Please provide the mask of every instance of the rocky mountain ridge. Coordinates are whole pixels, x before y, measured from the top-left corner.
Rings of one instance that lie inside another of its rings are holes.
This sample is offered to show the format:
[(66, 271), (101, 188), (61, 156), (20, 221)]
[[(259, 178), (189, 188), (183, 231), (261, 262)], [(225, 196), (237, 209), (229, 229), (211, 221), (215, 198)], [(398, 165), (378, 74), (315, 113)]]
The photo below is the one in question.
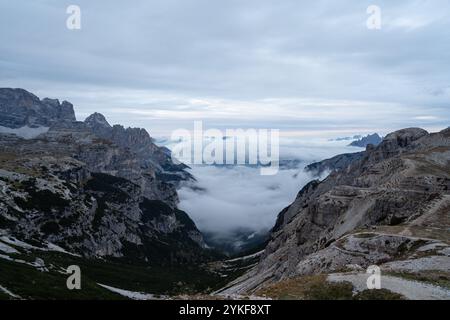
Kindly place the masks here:
[(10, 128), (19, 128), (25, 126), (34, 127), (41, 126), (48, 127), (61, 121), (76, 121), (73, 105), (65, 100), (61, 104), (58, 99), (53, 99), (45, 98), (41, 100), (36, 96), (22, 89), (0, 88), (0, 125)]
[(289, 278), (318, 274), (327, 274), (351, 270), (365, 270), (369, 265), (376, 264), (385, 272), (432, 274), (440, 274), (444, 277), (450, 277), (450, 165), (450, 129), (432, 134), (416, 127), (392, 132), (377, 146), (369, 145), (367, 149), (355, 159), (331, 172), (323, 181), (315, 180), (306, 185), (298, 194), (294, 202), (280, 213), (271, 234), (271, 239), (256, 267), (223, 290), (224, 294), (251, 293)]
[(346, 168), (354, 161), (358, 160), (362, 158), (365, 152), (357, 152), (355, 153), (347, 153), (338, 155), (331, 158), (327, 159), (317, 162), (312, 163), (306, 166), (304, 170), (310, 173), (315, 176), (319, 177), (326, 172), (330, 172), (336, 170), (340, 170)]
[(178, 197), (175, 184), (192, 177), (184, 170), (186, 166), (173, 163), (169, 152), (164, 148), (158, 147), (144, 129), (110, 126), (102, 115), (95, 113), (82, 122), (76, 121), (71, 103), (48, 99), (40, 99), (22, 89), (0, 89), (0, 126), (14, 128), (48, 126), (47, 131), (31, 139), (25, 139), (14, 134), (0, 134), (0, 228), (3, 233), (33, 243), (52, 243), (72, 252), (89, 257), (113, 257), (139, 260), (154, 263), (177, 263), (201, 261), (208, 257), (202, 235), (187, 214), (177, 209)]
[(350, 143), (349, 146), (360, 147), (364, 148), (368, 145), (370, 144), (376, 146), (381, 143), (382, 139), (377, 133), (373, 133), (375, 134), (370, 134), (361, 138)]

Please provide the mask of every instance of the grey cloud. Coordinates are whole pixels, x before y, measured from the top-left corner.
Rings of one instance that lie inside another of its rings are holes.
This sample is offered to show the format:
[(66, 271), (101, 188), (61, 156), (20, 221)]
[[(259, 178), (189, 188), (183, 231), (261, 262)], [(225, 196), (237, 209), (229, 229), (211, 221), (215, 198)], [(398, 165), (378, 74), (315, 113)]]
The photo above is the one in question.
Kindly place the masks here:
[(327, 158), (343, 152), (355, 152), (362, 149), (344, 146), (349, 142), (340, 143), (332, 142), (322, 139), (295, 139), (283, 138), (281, 142), (280, 151), (282, 158), (295, 159), (301, 160), (299, 168), (279, 170), (277, 174), (272, 176), (262, 176), (258, 168), (236, 166), (227, 168), (210, 166), (194, 166), (192, 172), (198, 180), (196, 187), (201, 187), (204, 191), (193, 190), (187, 186), (182, 188), (179, 193), (181, 201), (180, 207), (188, 212), (202, 231), (212, 232), (216, 235), (225, 237), (238, 229), (245, 229), (255, 231), (269, 230), (274, 224), (278, 213), (293, 201), (301, 187), (313, 178), (312, 176), (302, 170), (304, 165), (320, 159)]
[[(210, 1), (206, 0), (114, 1), (75, 1), (82, 9), (82, 30), (70, 31), (65, 28), (66, 7), (74, 1), (11, 1), (0, 0), (0, 38), (3, 44), (0, 48), (0, 85), (26, 88), (44, 95), (73, 100), (81, 117), (94, 110), (131, 124), (135, 121), (148, 127), (159, 124), (148, 118), (146, 122), (137, 115), (118, 116), (117, 109), (205, 111), (205, 116), (211, 114), (211, 105), (190, 104), (191, 99), (222, 99), (228, 101), (227, 108), (235, 101), (255, 102), (270, 98), (274, 100), (273, 109), (280, 108), (280, 113), (286, 110), (277, 99), (313, 98), (334, 101), (363, 101), (376, 105), (383, 102), (387, 108), (395, 104), (390, 113), (354, 106), (353, 112), (343, 108), (340, 116), (334, 118), (333, 125), (351, 127), (367, 120), (367, 127), (385, 125), (390, 128), (416, 124), (443, 126), (449, 121), (449, 56), (450, 4), (446, 0), (428, 1), (377, 1), (382, 11), (382, 30), (370, 31), (364, 26), (367, 18), (366, 9), (371, 1), (348, 0), (344, 1), (252, 0)], [(323, 110), (318, 107), (314, 121), (299, 121), (299, 125), (327, 126), (330, 122), (326, 116), (320, 121)], [(268, 111), (266, 119), (258, 119), (259, 123), (290, 127), (289, 120), (278, 121)], [(439, 116), (435, 121), (421, 122), (410, 118), (428, 116)], [(252, 116), (233, 123), (255, 125)], [(404, 108), (414, 108), (414, 116), (403, 117)], [(309, 109), (300, 103), (290, 107), (290, 111)], [(147, 98), (161, 93), (163, 97), (149, 102)], [(114, 100), (118, 91), (122, 94), (120, 103)], [(221, 124), (220, 114), (216, 112), (217, 122)]]

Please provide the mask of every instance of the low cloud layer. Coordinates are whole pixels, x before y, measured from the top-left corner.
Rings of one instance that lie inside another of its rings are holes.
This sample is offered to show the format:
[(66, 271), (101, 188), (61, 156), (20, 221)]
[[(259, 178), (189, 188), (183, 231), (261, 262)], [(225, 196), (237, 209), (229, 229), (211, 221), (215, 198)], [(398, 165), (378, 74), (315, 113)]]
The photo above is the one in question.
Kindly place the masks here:
[(204, 191), (193, 190), (189, 188), (183, 188), (179, 191), (181, 202), (179, 206), (193, 218), (200, 230), (225, 235), (236, 229), (243, 228), (258, 231), (271, 228), (274, 224), (277, 213), (290, 202), (294, 200), (295, 196), (302, 184), (309, 179), (306, 174), (302, 173), (295, 176), (299, 170), (282, 170), (275, 176), (268, 177), (260, 175), (259, 169), (243, 167), (220, 168), (208, 166), (194, 168), (192, 172), (198, 180), (198, 186), (205, 189)]
[(360, 150), (359, 148), (345, 147), (346, 142), (332, 142), (325, 140), (310, 141), (306, 140), (288, 140), (284, 139), (281, 147), (283, 159), (299, 159), (303, 161), (298, 168), (280, 170), (275, 176), (261, 176), (258, 168), (238, 166), (225, 167), (203, 166), (193, 166), (192, 173), (199, 182), (194, 185), (202, 190), (185, 187), (179, 191), (181, 201), (180, 208), (186, 211), (194, 220), (201, 231), (209, 232), (225, 238), (236, 229), (247, 229), (255, 231), (267, 230), (273, 227), (278, 213), (293, 201), (303, 185), (314, 178), (302, 170), (304, 165), (316, 160), (320, 160), (344, 152), (355, 152)]

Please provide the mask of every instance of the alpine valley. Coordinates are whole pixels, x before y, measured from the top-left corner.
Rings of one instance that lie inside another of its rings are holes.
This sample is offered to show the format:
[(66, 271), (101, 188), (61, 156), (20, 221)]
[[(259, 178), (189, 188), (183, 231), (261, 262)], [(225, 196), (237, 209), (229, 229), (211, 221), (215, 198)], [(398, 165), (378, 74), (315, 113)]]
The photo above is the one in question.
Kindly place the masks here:
[[(389, 134), (375, 144), (368, 143), (365, 151), (341, 155), (308, 165), (304, 170), (317, 177), (302, 188), (293, 203), (281, 211), (270, 233), (236, 256), (227, 256), (220, 244), (208, 245), (189, 214), (179, 209), (178, 187), (188, 184), (195, 185), (195, 179), (186, 165), (172, 160), (170, 150), (157, 144), (146, 130), (110, 124), (102, 114), (94, 113), (82, 121), (77, 121), (72, 103), (47, 98), (42, 99), (23, 89), (2, 88), (0, 92), (0, 299), (222, 299), (226, 298), (325, 299), (450, 299), (450, 128), (433, 134), (419, 128), (407, 128)], [(378, 265), (384, 276), (381, 290), (368, 290), (366, 269), (372, 265)], [(82, 290), (67, 290), (67, 266), (78, 265), (82, 271)], [(318, 179), (325, 172), (331, 172), (325, 179)]]

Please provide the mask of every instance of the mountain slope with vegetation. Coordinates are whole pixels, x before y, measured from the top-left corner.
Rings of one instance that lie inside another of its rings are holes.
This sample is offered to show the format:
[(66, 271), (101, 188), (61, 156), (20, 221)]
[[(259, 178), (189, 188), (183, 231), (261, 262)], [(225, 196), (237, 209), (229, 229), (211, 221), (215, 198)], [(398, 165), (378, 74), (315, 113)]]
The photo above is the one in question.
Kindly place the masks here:
[[(177, 207), (178, 202), (177, 187), (180, 182), (194, 179), (183, 164), (173, 162), (168, 149), (157, 146), (145, 129), (111, 126), (101, 114), (95, 113), (82, 122), (76, 121), (73, 106), (66, 101), (62, 103), (55, 99), (41, 99), (22, 89), (0, 89), (0, 215), (0, 297), (46, 298), (121, 298), (98, 284), (124, 289), (149, 292), (156, 294), (173, 294), (211, 290), (218, 284), (224, 284), (227, 276), (209, 268), (208, 263), (223, 257), (205, 246), (202, 235), (188, 215)], [(84, 291), (78, 294), (67, 290), (65, 280), (67, 276), (65, 270), (71, 263), (82, 267)]]
[(228, 293), (251, 293), (287, 280), (317, 274), (330, 274), (342, 272), (364, 272), (369, 265), (379, 265), (382, 271), (404, 277), (413, 277), (432, 282), (439, 278), (445, 284), (450, 281), (450, 129), (431, 134), (422, 129), (411, 128), (394, 132), (386, 136), (378, 146), (369, 145), (367, 150), (346, 165), (337, 168), (323, 181), (313, 180), (301, 190), (294, 202), (279, 214), (269, 242), (259, 263), (250, 271), (229, 285), (221, 292)]

